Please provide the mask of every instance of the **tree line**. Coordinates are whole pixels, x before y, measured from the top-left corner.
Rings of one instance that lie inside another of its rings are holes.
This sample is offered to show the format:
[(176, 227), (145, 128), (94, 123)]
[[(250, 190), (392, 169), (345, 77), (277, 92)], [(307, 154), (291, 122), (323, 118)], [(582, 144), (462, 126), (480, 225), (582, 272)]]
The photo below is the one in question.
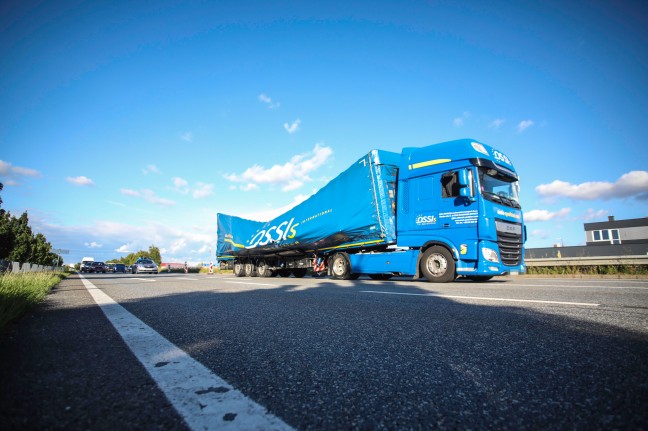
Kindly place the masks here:
[[(3, 202), (0, 196), (0, 259), (23, 263), (30, 262), (28, 263), (43, 265), (55, 265), (61, 257), (57, 254), (52, 252), (52, 247), (44, 235), (40, 233), (34, 234), (29, 224), (28, 214), (25, 210), (19, 218), (1, 208)], [(4, 186), (0, 182), (0, 191), (2, 191)]]
[(140, 258), (146, 258), (150, 259), (157, 264), (160, 265), (162, 260), (159, 248), (153, 245), (150, 245), (148, 251), (142, 250), (131, 253), (124, 257), (107, 260), (106, 263), (119, 263), (124, 264), (128, 266), (132, 265)]

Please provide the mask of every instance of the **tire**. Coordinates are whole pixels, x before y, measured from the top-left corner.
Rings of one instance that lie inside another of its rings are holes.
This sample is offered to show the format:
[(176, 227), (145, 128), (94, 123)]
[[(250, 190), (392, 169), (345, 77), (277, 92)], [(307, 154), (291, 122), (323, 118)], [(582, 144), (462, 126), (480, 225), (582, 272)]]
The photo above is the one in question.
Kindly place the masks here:
[(456, 278), (455, 269), (456, 265), (453, 256), (445, 247), (439, 246), (432, 246), (424, 252), (420, 262), (421, 272), (429, 282), (448, 282), (452, 281)]
[(251, 262), (246, 262), (244, 265), (244, 272), (246, 277), (254, 277), (257, 275), (256, 272), (256, 266)]
[(291, 273), (290, 270), (282, 269), (276, 271), (277, 275), (281, 277), (289, 277)]
[(261, 277), (267, 278), (272, 276), (273, 272), (269, 267), (266, 261), (260, 261), (260, 262), (256, 269), (258, 276)]
[(244, 264), (237, 260), (234, 264), (233, 267), (233, 272), (236, 277), (242, 277), (245, 275), (244, 270)]
[(332, 257), (330, 266), (331, 274), (334, 279), (343, 280), (347, 280), (351, 278), (351, 267), (349, 262), (348, 257), (345, 253), (337, 253)]
[(299, 268), (292, 270), (292, 272), (293, 276), (297, 278), (301, 278), (305, 277), (308, 271), (308, 269), (306, 268)]
[(465, 278), (475, 282), (484, 282), (489, 280), (493, 278), (493, 276), (481, 276), (473, 275), (471, 276), (465, 276)]

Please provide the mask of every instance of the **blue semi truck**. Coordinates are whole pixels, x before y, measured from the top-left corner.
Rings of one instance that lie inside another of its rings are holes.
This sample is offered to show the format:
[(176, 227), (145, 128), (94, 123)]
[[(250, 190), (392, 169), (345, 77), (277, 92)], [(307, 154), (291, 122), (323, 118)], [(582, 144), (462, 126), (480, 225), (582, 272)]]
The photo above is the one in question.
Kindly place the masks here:
[(378, 150), (371, 151), (305, 201), (270, 222), (260, 222), (217, 213), (217, 261), (232, 266), (235, 276), (282, 276), (329, 275), (336, 279), (355, 279), (362, 274), (375, 279), (387, 279), (396, 275), (423, 277), (432, 282), (449, 282), (460, 276), (482, 282), (496, 276), (525, 272), (523, 247), (526, 237), (519, 197), (518, 175), (507, 155), (485, 144), (469, 138), (415, 148), (404, 148), (401, 153)]

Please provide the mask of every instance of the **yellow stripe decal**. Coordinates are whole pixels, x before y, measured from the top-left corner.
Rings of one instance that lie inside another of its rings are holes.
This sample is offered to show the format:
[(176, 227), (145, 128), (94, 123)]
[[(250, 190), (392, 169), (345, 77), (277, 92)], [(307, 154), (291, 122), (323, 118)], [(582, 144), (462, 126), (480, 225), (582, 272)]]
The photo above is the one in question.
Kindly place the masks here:
[(440, 164), (447, 163), (453, 161), (450, 159), (434, 159), (436, 160), (431, 160), (423, 162), (416, 163), (411, 165), (409, 165), (409, 170), (421, 168), (435, 165)]
[(228, 238), (223, 241), (228, 242), (230, 243), (236, 247), (241, 248), (245, 248), (245, 246), (244, 245), (235, 243), (234, 241)]
[(329, 250), (348, 247), (363, 246), (361, 245), (377, 244), (385, 241), (383, 240), (374, 240), (372, 241), (362, 242), (351, 244), (346, 244), (338, 246), (331, 247), (319, 249), (321, 251)]

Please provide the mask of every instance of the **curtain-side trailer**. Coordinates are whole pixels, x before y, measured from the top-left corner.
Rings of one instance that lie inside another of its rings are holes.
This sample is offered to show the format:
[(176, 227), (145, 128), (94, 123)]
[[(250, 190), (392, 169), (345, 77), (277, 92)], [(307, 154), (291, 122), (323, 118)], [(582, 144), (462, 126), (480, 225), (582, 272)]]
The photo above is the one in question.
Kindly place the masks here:
[(305, 276), (309, 271), (316, 275), (329, 275), (337, 279), (353, 279), (364, 274), (375, 279), (387, 279), (395, 275), (423, 277), (433, 282), (446, 282), (462, 276), (475, 280), (487, 280), (494, 276), (525, 272), (523, 247), (526, 237), (519, 197), (518, 176), (507, 155), (485, 144), (469, 138), (417, 148), (404, 148), (401, 153), (373, 149), (304, 202), (271, 221), (259, 222), (223, 214), (217, 214), (217, 261), (231, 263), (236, 276)]

